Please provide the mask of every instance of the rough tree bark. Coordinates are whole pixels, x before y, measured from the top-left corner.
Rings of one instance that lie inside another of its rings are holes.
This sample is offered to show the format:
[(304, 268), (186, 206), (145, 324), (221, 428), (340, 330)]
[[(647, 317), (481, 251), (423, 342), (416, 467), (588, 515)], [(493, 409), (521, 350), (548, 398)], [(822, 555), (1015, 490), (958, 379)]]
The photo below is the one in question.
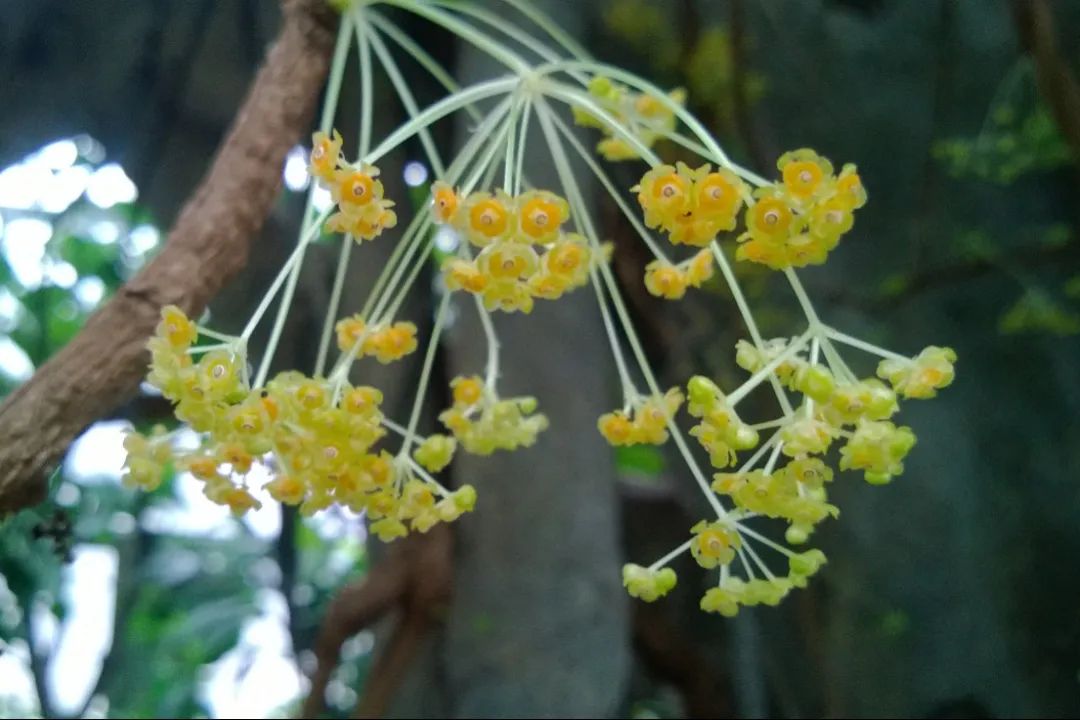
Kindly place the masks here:
[(146, 364), (145, 343), (157, 323), (161, 307), (174, 303), (190, 314), (199, 314), (214, 295), (246, 264), (250, 241), (269, 213), (279, 189), (281, 162), (307, 125), (327, 72), (335, 38), (336, 15), (320, 0), (283, 0), (283, 27), (206, 176), (174, 224), (164, 249), (89, 320), (81, 333), (0, 406), (0, 514), (42, 501), (47, 473), (82, 429), (122, 402), (142, 377)]

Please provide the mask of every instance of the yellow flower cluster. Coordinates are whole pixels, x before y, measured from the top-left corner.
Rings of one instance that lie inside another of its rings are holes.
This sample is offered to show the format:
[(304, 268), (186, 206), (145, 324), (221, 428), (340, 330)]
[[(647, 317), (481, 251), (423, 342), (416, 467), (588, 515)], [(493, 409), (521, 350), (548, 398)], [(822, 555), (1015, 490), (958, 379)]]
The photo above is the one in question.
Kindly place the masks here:
[(787, 577), (777, 576), (765, 579), (759, 578), (747, 580), (731, 576), (723, 577), (718, 586), (707, 591), (700, 604), (701, 608), (708, 612), (715, 612), (727, 617), (735, 617), (740, 606), (753, 606), (761, 604), (775, 606), (794, 588), (805, 587), (809, 577), (815, 574), (827, 561), (826, 556), (819, 550), (815, 549), (789, 556), (789, 573)]
[(760, 188), (754, 192), (754, 201), (745, 212), (746, 231), (738, 239), (741, 244), (735, 254), (738, 259), (760, 263), (774, 269), (820, 264), (854, 224), (854, 211), (866, 203), (866, 194), (854, 164), (845, 165), (838, 176), (834, 175), (833, 164), (810, 149), (801, 149), (783, 154), (777, 164), (782, 176), (781, 182)]
[(740, 473), (721, 473), (716, 475), (712, 487), (717, 493), (729, 496), (738, 508), (769, 517), (784, 519), (793, 525), (813, 527), (828, 517), (837, 517), (839, 512), (837, 508), (827, 503), (827, 496), (824, 485), (833, 479), (833, 471), (818, 458), (804, 458), (790, 462), (784, 467), (769, 473), (758, 470)]
[(124, 439), (123, 446), (127, 453), (122, 481), (125, 486), (151, 492), (160, 486), (172, 457), (172, 450), (169, 438), (161, 426), (156, 426), (149, 436), (131, 432)]
[[(203, 482), (206, 496), (240, 514), (261, 505), (247, 487), (247, 476), (256, 462), (264, 465), (274, 476), (264, 487), (273, 498), (310, 514), (336, 504), (364, 513), (373, 521), (372, 532), (387, 541), (407, 533), (409, 528), (425, 533), (435, 522), (453, 520), (473, 507), (476, 493), (468, 485), (448, 494), (437, 485), (414, 476), (407, 457), (396, 458), (373, 447), (383, 436), (382, 393), (374, 387), (335, 383), (293, 371), (280, 373), (261, 389), (250, 389), (239, 355), (228, 350), (207, 351), (197, 363), (191, 361), (198, 329), (177, 307), (167, 307), (150, 346), (152, 358), (150, 381), (176, 404), (176, 416), (207, 437), (201, 449), (175, 454), (160, 438), (128, 435), (127, 483), (150, 489), (155, 487), (168, 460)], [(451, 438), (434, 436), (422, 442), (416, 452), (417, 462), (434, 472), (448, 464), (455, 444)], [(404, 344), (388, 341), (392, 349), (378, 347), (373, 354), (396, 354)], [(414, 328), (406, 335), (415, 347)]]
[(631, 406), (629, 413), (624, 410), (603, 414), (598, 421), (598, 429), (608, 443), (614, 446), (624, 446), (636, 444), (663, 444), (668, 438), (668, 423), (671, 422), (683, 401), (683, 396), (679, 388), (671, 388), (661, 397), (655, 396), (639, 400)]
[(713, 255), (709, 249), (703, 249), (689, 259), (678, 264), (673, 264), (659, 259), (651, 262), (646, 266), (644, 282), (649, 293), (657, 297), (676, 300), (684, 296), (688, 287), (700, 287), (714, 275)]
[(555, 299), (587, 282), (591, 258), (590, 248), (585, 238), (575, 233), (564, 233), (560, 227), (569, 219), (569, 206), (566, 200), (548, 191), (534, 190), (512, 197), (500, 190), (494, 193), (474, 192), (463, 198), (450, 186), (440, 182), (433, 186), (433, 212), (436, 222), (450, 225), (481, 250), (475, 259), (453, 258), (444, 263), (443, 271), (447, 287), (452, 290), (464, 290), (481, 297), (487, 310), (531, 312), (535, 298)]
[(688, 382), (688, 413), (702, 420), (689, 431), (710, 455), (710, 463), (717, 468), (725, 468), (735, 462), (736, 451), (750, 449), (758, 445), (759, 437), (758, 432), (742, 421), (727, 401), (723, 392), (710, 380), (702, 376), (695, 376)]
[[(805, 402), (780, 422), (767, 424), (777, 430), (770, 443), (780, 443), (764, 468), (714, 473), (711, 490), (731, 500), (734, 510), (714, 521), (703, 520), (691, 528), (692, 536), (687, 546), (698, 564), (707, 569), (721, 568), (721, 581), (701, 599), (702, 610), (733, 616), (741, 606), (778, 603), (791, 589), (805, 586), (808, 578), (827, 562), (820, 549), (797, 553), (773, 544), (788, 560), (788, 574), (782, 577), (766, 571), (763, 579), (748, 571), (747, 579), (732, 576), (730, 565), (744, 550), (759, 566), (762, 562), (748, 549), (740, 522), (757, 516), (786, 521), (785, 539), (791, 546), (805, 543), (821, 521), (839, 516), (839, 509), (829, 502), (827, 488), (835, 474), (822, 458), (835, 440), (841, 440), (839, 469), (862, 471), (868, 484), (884, 484), (903, 471), (903, 460), (916, 442), (914, 432), (889, 420), (898, 410), (897, 393), (913, 398), (930, 396), (953, 381), (956, 355), (952, 349), (930, 346), (913, 358), (892, 357), (881, 362), (877, 372), (894, 386), (895, 390), (876, 378), (854, 379), (841, 361), (844, 379), (836, 378), (830, 368), (810, 361), (805, 347), (792, 348), (792, 340), (778, 338), (764, 342), (761, 348), (742, 340), (736, 346), (736, 363), (750, 373), (762, 373), (768, 365), (784, 387), (804, 394)], [(750, 450), (759, 444), (758, 430), (742, 421), (725, 394), (710, 379), (696, 375), (687, 383), (687, 412), (701, 421), (689, 431), (708, 450), (712, 467), (723, 470), (736, 462), (736, 451)], [(669, 568), (628, 565), (623, 569), (624, 584), (632, 596), (648, 601), (661, 597), (676, 584), (675, 574)], [(612, 444), (625, 444), (630, 437), (626, 416), (615, 412), (602, 419), (602, 431)], [(789, 458), (784, 465), (774, 467), (781, 455)]]
[[(636, 92), (605, 77), (597, 76), (589, 83), (589, 91), (595, 103), (605, 112), (617, 121), (621, 128), (632, 135), (645, 146), (651, 148), (657, 140), (673, 132), (676, 126), (675, 112), (660, 99), (651, 95)], [(631, 160), (640, 158), (639, 152), (628, 142), (617, 134), (608, 122), (582, 107), (576, 106), (572, 108), (575, 121), (580, 126), (597, 128), (606, 135), (597, 145), (597, 152), (609, 161)], [(677, 88), (668, 95), (670, 100), (680, 105), (685, 102), (686, 92)]]
[(931, 346), (926, 348), (917, 356), (909, 360), (885, 359), (880, 362), (876, 374), (890, 383), (898, 394), (906, 398), (927, 399), (935, 397), (937, 391), (951, 384), (955, 375), (954, 364), (958, 358), (953, 348)]
[(414, 451), (413, 456), (417, 463), (430, 472), (436, 473), (441, 471), (450, 464), (457, 447), (457, 442), (454, 438), (439, 434), (434, 434), (427, 437)]
[(346, 162), (341, 154), (342, 136), (335, 130), (332, 137), (322, 132), (314, 133), (308, 171), (329, 192), (339, 211), (328, 217), (325, 227), (326, 231), (348, 234), (358, 241), (376, 239), (384, 230), (396, 227), (397, 217), (392, 208), (395, 203), (384, 198), (383, 184), (377, 179), (379, 172), (377, 167), (366, 165), (356, 166)]
[(749, 194), (748, 188), (734, 173), (726, 169), (713, 170), (708, 163), (694, 170), (681, 162), (675, 166), (661, 165), (646, 172), (639, 184), (632, 187), (644, 212), (645, 223), (650, 228), (659, 228), (667, 232), (672, 243), (703, 247), (711, 243), (721, 231), (734, 230), (739, 212)]
[(634, 564), (625, 564), (622, 570), (623, 584), (630, 595), (647, 602), (651, 602), (665, 595), (676, 585), (677, 579), (675, 572), (670, 568), (655, 569), (647, 568)]
[(542, 414), (534, 414), (538, 403), (531, 397), (501, 399), (476, 376), (456, 377), (451, 383), (453, 405), (439, 415), (439, 419), (452, 433), (465, 450), (473, 454), (488, 455), (497, 450), (512, 450), (533, 445), (539, 433), (548, 427), (548, 419)]
[(399, 322), (391, 324), (382, 324), (377, 327), (369, 327), (360, 315), (353, 315), (339, 321), (335, 326), (338, 348), (344, 353), (354, 353), (356, 357), (373, 356), (381, 363), (386, 364), (397, 360), (415, 351), (418, 346), (416, 336), (417, 328), (412, 322)]

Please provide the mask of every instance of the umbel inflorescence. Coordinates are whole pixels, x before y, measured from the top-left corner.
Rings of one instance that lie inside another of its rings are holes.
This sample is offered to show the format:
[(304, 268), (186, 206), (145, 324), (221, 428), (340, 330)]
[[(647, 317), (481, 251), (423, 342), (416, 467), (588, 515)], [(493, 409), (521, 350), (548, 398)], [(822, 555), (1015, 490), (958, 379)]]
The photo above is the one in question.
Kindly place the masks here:
[[(839, 514), (828, 495), (837, 469), (859, 471), (869, 484), (884, 484), (900, 473), (916, 435), (894, 421), (900, 400), (930, 398), (953, 380), (955, 352), (934, 345), (909, 358), (848, 335), (821, 320), (803, 289), (795, 268), (823, 263), (851, 228), (868, 197), (854, 165), (839, 167), (807, 148), (783, 154), (771, 182), (733, 163), (706, 129), (685, 109), (682, 91), (666, 93), (640, 77), (595, 61), (525, 0), (500, 0), (520, 16), (511, 23), (481, 4), (394, 0), (341, 2), (342, 22), (319, 131), (314, 136), (308, 171), (334, 204), (321, 212), (310, 201), (296, 246), (241, 334), (233, 337), (196, 324), (175, 307), (166, 308), (150, 347), (152, 359), (148, 380), (175, 404), (176, 416), (203, 439), (197, 450), (180, 450), (169, 433), (129, 434), (125, 482), (152, 491), (170, 464), (202, 481), (207, 497), (241, 514), (260, 505), (252, 486), (257, 464), (268, 495), (309, 515), (334, 505), (367, 514), (374, 534), (386, 541), (457, 519), (478, 501), (471, 485), (449, 491), (437, 478), (459, 450), (482, 455), (530, 446), (548, 425), (534, 397), (506, 397), (499, 392), (499, 347), (490, 313), (524, 313), (587, 285), (598, 302), (622, 391), (621, 404), (597, 419), (599, 434), (614, 446), (673, 442), (711, 509), (679, 546), (649, 566), (625, 565), (622, 576), (629, 594), (650, 602), (677, 584), (669, 562), (688, 551), (702, 568), (718, 570), (719, 582), (702, 597), (701, 608), (733, 616), (740, 606), (778, 602), (826, 563), (822, 551), (805, 547), (818, 523)], [(585, 171), (607, 191), (653, 257), (641, 279), (650, 294), (675, 301), (719, 273), (743, 318), (749, 336), (734, 347), (734, 361), (749, 377), (730, 391), (699, 375), (674, 388), (658, 386), (610, 267), (611, 247), (601, 241), (578, 180)], [(402, 425), (383, 415), (379, 389), (352, 381), (364, 362), (392, 363), (420, 349), (417, 326), (399, 314), (404, 299), (434, 255), (436, 229), (459, 240), (441, 265), (442, 291), (410, 416)], [(314, 369), (268, 375), (307, 247), (323, 231), (341, 235), (339, 265)], [(450, 383), (451, 405), (437, 416), (446, 432), (422, 437), (416, 428), (451, 299), (455, 295), (474, 305), (487, 339), (487, 364)], [(464, 87), (383, 13), (383, 5), (414, 12), (476, 46), (504, 66), (505, 74)], [(727, 257), (782, 272), (801, 308), (804, 321), (788, 337), (762, 338)], [(435, 175), (427, 207), (407, 209), (385, 197), (376, 162), (415, 136)], [(361, 308), (339, 307), (352, 246), (367, 241), (394, 242), (393, 252)], [(359, 57), (361, 121), (356, 161), (345, 160), (342, 136), (332, 127), (345, 64), (354, 46)], [(411, 118), (376, 145), (371, 142), (374, 68), (383, 70)], [(440, 101), (420, 109), (390, 46), (429, 72), (448, 92)], [(429, 130), (433, 124), (462, 113), (470, 115), (472, 133), (447, 165)], [(777, 404), (775, 417), (744, 419), (739, 405), (756, 387), (768, 385)], [(278, 308), (257, 370), (248, 366), (248, 341), (276, 299)], [(526, 147), (540, 144), (555, 170), (557, 187), (533, 187), (535, 151), (526, 165)], [(631, 187), (617, 187), (603, 167), (603, 160), (642, 164), (641, 180)], [(857, 377), (841, 353), (855, 350), (879, 357), (876, 377)], [(566, 118), (602, 133), (593, 156)], [(766, 533), (768, 519), (786, 526), (781, 538)], [(690, 419), (689, 441), (678, 423), (681, 412)], [(834, 445), (839, 451), (838, 469), (827, 458)], [(656, 148), (678, 153), (666, 163)], [(400, 212), (409, 222), (398, 232)]]

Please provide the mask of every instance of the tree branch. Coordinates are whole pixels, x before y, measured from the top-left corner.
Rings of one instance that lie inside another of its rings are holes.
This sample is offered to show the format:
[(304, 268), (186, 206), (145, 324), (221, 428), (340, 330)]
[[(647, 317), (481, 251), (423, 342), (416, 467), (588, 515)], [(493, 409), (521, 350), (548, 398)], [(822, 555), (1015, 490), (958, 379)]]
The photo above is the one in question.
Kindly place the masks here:
[(314, 648), (317, 662), (309, 693), (303, 704), (300, 717), (308, 718), (320, 716), (325, 707), (325, 691), (338, 661), (342, 644), (350, 637), (393, 611), (401, 611), (385, 647), (379, 652), (354, 712), (354, 717), (379, 717), (384, 714), (407, 673), (425, 635), (436, 624), (452, 593), (453, 536), (450, 528), (439, 523), (425, 534), (414, 534), (393, 544), (365, 578), (342, 587), (328, 607)]
[(1061, 133), (1071, 147), (1076, 161), (1080, 163), (1080, 85), (1059, 49), (1051, 6), (1044, 0), (1013, 0), (1012, 4), (1014, 19), (1022, 47), (1034, 60), (1036, 79), (1040, 93), (1049, 106)]
[(284, 157), (306, 128), (329, 67), (335, 36), (336, 17), (325, 0), (283, 0), (283, 25), (207, 175), (181, 212), (162, 251), (90, 318), (81, 332), (0, 406), (0, 514), (41, 502), (45, 494), (47, 473), (82, 429), (124, 401), (144, 375), (147, 359), (145, 343), (152, 334), (163, 306), (173, 303), (195, 316), (246, 263), (252, 236), (261, 228), (278, 193)]

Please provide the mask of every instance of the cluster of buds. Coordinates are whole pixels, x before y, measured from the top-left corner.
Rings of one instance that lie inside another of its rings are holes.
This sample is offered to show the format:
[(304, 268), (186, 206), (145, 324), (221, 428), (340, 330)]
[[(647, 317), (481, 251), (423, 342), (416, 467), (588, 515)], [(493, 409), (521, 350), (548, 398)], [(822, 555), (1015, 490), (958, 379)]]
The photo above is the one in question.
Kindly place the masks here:
[(677, 388), (671, 388), (662, 396), (635, 399), (626, 409), (604, 414), (598, 419), (598, 429), (611, 446), (624, 446), (636, 444), (663, 444), (668, 438), (668, 425), (674, 417), (684, 399), (681, 391)]
[(370, 356), (376, 358), (378, 362), (385, 364), (395, 361), (415, 351), (418, 345), (416, 338), (417, 329), (414, 323), (408, 322), (384, 323), (371, 328), (359, 314), (339, 320), (335, 327), (338, 347), (343, 353), (351, 353), (355, 358)]
[(690, 258), (678, 264), (659, 259), (651, 261), (645, 268), (644, 282), (649, 294), (671, 300), (683, 298), (688, 287), (699, 288), (714, 275), (713, 255), (709, 249), (703, 249)]
[(539, 433), (548, 427), (548, 421), (545, 415), (536, 413), (537, 403), (535, 398), (529, 397), (502, 399), (478, 377), (456, 377), (451, 383), (453, 405), (439, 415), (440, 420), (468, 452), (480, 455), (488, 455), (497, 450), (512, 450), (533, 445)]
[[(800, 339), (772, 339), (757, 346), (742, 340), (736, 346), (736, 363), (759, 379), (771, 374), (783, 388), (803, 394), (803, 403), (777, 422), (763, 424), (776, 432), (755, 457), (772, 448), (772, 457), (763, 468), (754, 468), (754, 458), (742, 470), (715, 473), (710, 490), (730, 501), (734, 509), (711, 522), (703, 520), (691, 529), (692, 538), (686, 546), (703, 569), (721, 568), (721, 582), (704, 596), (700, 605), (706, 610), (733, 616), (740, 606), (778, 603), (792, 588), (799, 587), (826, 561), (819, 549), (799, 553), (771, 544), (787, 555), (790, 573), (784, 577), (767, 571), (764, 577), (734, 578), (729, 565), (746, 549), (746, 533), (761, 538), (743, 523), (758, 516), (786, 522), (785, 540), (791, 545), (804, 544), (820, 522), (839, 516), (839, 509), (829, 502), (827, 489), (835, 474), (823, 458), (834, 442), (841, 440), (839, 469), (861, 471), (869, 484), (884, 484), (903, 471), (903, 459), (915, 444), (914, 432), (889, 420), (900, 408), (896, 397), (930, 397), (953, 380), (955, 353), (949, 348), (929, 347), (913, 358), (890, 357), (881, 362), (877, 371), (892, 387), (877, 378), (856, 379), (844, 364), (839, 378), (833, 369), (816, 361), (816, 353), (807, 356), (806, 336)], [(708, 452), (712, 466), (723, 471), (736, 463), (738, 453), (761, 447), (760, 431), (740, 419), (730, 398), (710, 379), (696, 375), (687, 385), (687, 412), (701, 421), (689, 431)], [(624, 583), (631, 594), (645, 600), (656, 599), (674, 587), (675, 580), (662, 565), (649, 568), (629, 564), (624, 570)], [(612, 444), (645, 441), (628, 433), (613, 433), (621, 416), (612, 413), (601, 418), (602, 430)], [(789, 461), (776, 467), (782, 456)]]
[[(644, 147), (652, 147), (656, 141), (672, 133), (676, 125), (675, 111), (670, 106), (652, 95), (636, 92), (603, 76), (597, 76), (589, 83), (588, 88), (592, 100), (626, 132), (631, 133)], [(575, 121), (578, 125), (599, 129), (606, 135), (597, 145), (597, 152), (608, 161), (635, 160), (641, 158), (638, 150), (615, 132), (610, 122), (592, 113), (584, 107), (573, 106), (572, 110)], [(676, 89), (669, 94), (669, 101), (682, 106), (687, 95), (683, 89)]]

